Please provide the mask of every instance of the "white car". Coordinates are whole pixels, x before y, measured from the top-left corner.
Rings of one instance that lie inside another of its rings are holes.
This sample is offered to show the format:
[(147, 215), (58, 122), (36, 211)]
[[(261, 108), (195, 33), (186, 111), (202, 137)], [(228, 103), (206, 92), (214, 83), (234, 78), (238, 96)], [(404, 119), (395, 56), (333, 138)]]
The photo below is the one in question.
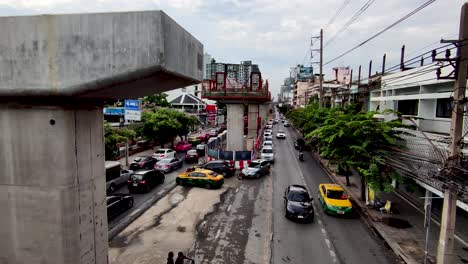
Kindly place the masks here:
[(274, 152), (272, 147), (266, 146), (262, 148), (261, 153), (261, 159), (265, 160), (271, 163), (274, 163)]
[(175, 156), (176, 152), (174, 150), (170, 149), (158, 149), (152, 156), (152, 157), (158, 160), (160, 160), (164, 158), (175, 158), (176, 154)]
[(263, 131), (265, 132), (263, 133), (270, 133), (271, 134), (272, 133), (272, 129), (267, 129)]
[(274, 146), (272, 141), (264, 141), (262, 145), (262, 147), (264, 147), (268, 146), (273, 148)]
[(268, 129), (272, 129), (273, 125), (271, 124), (267, 124), (265, 128)]
[(279, 130), (276, 135), (276, 138), (279, 139), (285, 139), (286, 137), (286, 135), (284, 131), (283, 130)]
[(270, 134), (266, 135), (265, 134), (263, 138), (264, 140), (265, 141), (272, 141), (273, 139), (272, 135)]

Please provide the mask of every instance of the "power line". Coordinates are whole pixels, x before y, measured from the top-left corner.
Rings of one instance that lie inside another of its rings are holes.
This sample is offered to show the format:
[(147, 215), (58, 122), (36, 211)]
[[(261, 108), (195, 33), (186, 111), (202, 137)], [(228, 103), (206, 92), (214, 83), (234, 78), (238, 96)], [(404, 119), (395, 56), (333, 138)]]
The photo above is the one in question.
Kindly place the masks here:
[(410, 17), (426, 7), (436, 1), (434, 0), (429, 0), (422, 5), (417, 8), (403, 17), (393, 23), (375, 34), (366, 40), (362, 42), (356, 46), (352, 48), (340, 55), (324, 64), (325, 65), (326, 65), (344, 56), (362, 46), (385, 32), (400, 23), (404, 21)]
[(365, 12), (375, 0), (368, 0), (361, 8), (361, 9), (356, 12), (354, 16), (343, 25), (338, 32), (329, 39), (325, 45), (325, 47), (329, 45), (338, 35), (344, 31), (352, 24), (357, 20), (357, 18)]
[(336, 19), (347, 5), (349, 4), (350, 0), (345, 0), (345, 1), (337, 11), (333, 17), (332, 17), (324, 28), (324, 31), (326, 31), (326, 30)]

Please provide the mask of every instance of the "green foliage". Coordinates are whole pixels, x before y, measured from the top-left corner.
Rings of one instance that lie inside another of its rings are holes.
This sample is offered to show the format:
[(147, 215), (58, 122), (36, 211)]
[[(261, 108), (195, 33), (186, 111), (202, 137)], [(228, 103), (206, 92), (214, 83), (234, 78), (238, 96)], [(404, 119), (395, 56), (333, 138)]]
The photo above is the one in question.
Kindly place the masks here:
[(145, 108), (153, 108), (157, 106), (162, 107), (169, 107), (170, 105), (171, 104), (167, 101), (167, 97), (168, 95), (164, 93), (159, 93), (161, 94), (156, 94), (144, 97), (142, 100), (143, 104)]
[(400, 120), (395, 120), (388, 122), (379, 122), (372, 119), (376, 112), (360, 112), (360, 106), (356, 105), (351, 105), (344, 108), (320, 108), (317, 103), (313, 103), (304, 108), (292, 110), (286, 115), (298, 129), (299, 128), (306, 136), (305, 137), (308, 142), (319, 147), (321, 156), (328, 159), (337, 164), (341, 171), (348, 171), (351, 167), (360, 173), (374, 190), (379, 190), (390, 191), (392, 179), (395, 175), (393, 171), (388, 168), (385, 163), (385, 158), (388, 153), (384, 147), (395, 145), (398, 135), (394, 128), (403, 126)]
[(118, 143), (124, 143), (129, 140), (135, 138), (136, 134), (134, 130), (125, 128), (116, 128), (112, 127), (107, 123), (105, 123), (104, 126), (105, 149), (105, 156), (106, 160), (113, 159), (119, 155), (118, 148)]
[(142, 131), (143, 136), (149, 140), (153, 141), (157, 141), (163, 144), (166, 142), (172, 141), (176, 136), (186, 136), (197, 122), (197, 120), (195, 117), (170, 109), (162, 108), (143, 112), (142, 117), (143, 124)]

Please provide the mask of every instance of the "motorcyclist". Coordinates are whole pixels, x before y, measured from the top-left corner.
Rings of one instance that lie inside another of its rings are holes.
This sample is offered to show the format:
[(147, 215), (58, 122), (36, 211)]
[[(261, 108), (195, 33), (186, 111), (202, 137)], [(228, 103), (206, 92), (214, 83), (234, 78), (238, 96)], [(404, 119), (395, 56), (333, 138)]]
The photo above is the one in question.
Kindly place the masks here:
[(299, 152), (298, 156), (300, 161), (303, 161), (304, 160), (303, 156), (302, 147), (299, 151)]

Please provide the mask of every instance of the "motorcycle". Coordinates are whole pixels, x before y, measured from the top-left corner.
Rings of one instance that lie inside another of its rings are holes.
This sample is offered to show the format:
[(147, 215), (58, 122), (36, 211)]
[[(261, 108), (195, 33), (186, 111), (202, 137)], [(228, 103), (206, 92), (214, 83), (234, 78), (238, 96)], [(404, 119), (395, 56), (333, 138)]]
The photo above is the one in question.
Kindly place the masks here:
[(304, 161), (303, 152), (299, 152), (298, 157), (300, 161)]

